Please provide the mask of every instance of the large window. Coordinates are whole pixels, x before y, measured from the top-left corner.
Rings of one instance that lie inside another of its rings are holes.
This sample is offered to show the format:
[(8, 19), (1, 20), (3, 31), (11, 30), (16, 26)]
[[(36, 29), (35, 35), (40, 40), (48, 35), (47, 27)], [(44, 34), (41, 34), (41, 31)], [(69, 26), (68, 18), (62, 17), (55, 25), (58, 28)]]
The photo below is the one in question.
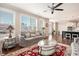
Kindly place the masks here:
[(31, 17), (26, 15), (22, 15), (24, 16), (21, 16), (21, 34), (24, 35), (29, 32), (32, 33), (34, 33), (36, 30), (36, 21), (35, 17)]
[(37, 22), (38, 22), (38, 30), (42, 35), (45, 29), (45, 20), (40, 18)]
[(43, 26), (43, 20), (39, 19), (38, 22), (38, 28), (41, 33)]
[(30, 19), (29, 16), (21, 16), (21, 32), (25, 32), (24, 33), (28, 31), (30, 31), (30, 27), (31, 27), (30, 23)]
[(44, 30), (42, 29), (45, 28), (45, 23), (44, 19), (40, 18), (38, 19), (35, 17), (26, 15), (22, 15), (21, 18), (21, 34), (24, 35), (28, 33), (29, 32), (31, 33), (29, 34), (35, 33), (37, 31), (41, 34), (43, 34)]
[(3, 11), (0, 11), (0, 23), (2, 24), (13, 25), (13, 14)]
[(7, 29), (9, 25), (12, 25), (14, 28), (14, 14), (12, 12), (8, 11), (5, 10), (7, 9), (2, 9), (4, 10), (0, 10), (0, 37), (6, 36), (4, 35), (9, 33)]
[(36, 30), (36, 18), (32, 17), (30, 19), (31, 31), (35, 32)]

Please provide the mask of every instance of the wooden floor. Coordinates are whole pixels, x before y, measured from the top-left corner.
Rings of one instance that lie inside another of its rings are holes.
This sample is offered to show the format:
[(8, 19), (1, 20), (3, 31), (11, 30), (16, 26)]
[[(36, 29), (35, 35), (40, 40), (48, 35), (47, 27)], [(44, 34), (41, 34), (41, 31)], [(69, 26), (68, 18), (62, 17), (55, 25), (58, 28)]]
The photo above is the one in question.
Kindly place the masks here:
[[(3, 54), (7, 54), (11, 52), (17, 51), (18, 50), (23, 48), (18, 45), (16, 45), (16, 46), (7, 50), (8, 49), (3, 49)], [(64, 41), (62, 42), (62, 40), (61, 36), (60, 36), (56, 38), (54, 37), (52, 38), (58, 40), (56, 41), (62, 43), (67, 44), (70, 45), (66, 42), (68, 41)]]
[(3, 51), (3, 54), (7, 54), (11, 52), (13, 52), (17, 50), (21, 49), (23, 48), (18, 45), (17, 45), (14, 47), (9, 49), (5, 49), (1, 50)]

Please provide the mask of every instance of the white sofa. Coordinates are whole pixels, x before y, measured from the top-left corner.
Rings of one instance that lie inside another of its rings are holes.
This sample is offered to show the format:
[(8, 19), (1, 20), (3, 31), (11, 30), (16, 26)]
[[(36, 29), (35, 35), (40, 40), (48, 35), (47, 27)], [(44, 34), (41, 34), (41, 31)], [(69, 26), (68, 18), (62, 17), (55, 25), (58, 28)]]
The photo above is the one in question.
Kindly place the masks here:
[(36, 37), (31, 37), (27, 38), (21, 37), (19, 41), (19, 45), (22, 47), (25, 47), (30, 46), (34, 44), (39, 42), (39, 41), (43, 39), (43, 36), (34, 36)]
[(35, 32), (33, 32), (27, 31), (29, 32), (22, 33), (22, 34), (19, 40), (19, 44), (21, 47), (25, 47), (30, 46), (36, 43), (37, 43), (45, 37), (42, 35), (41, 36), (39, 31)]

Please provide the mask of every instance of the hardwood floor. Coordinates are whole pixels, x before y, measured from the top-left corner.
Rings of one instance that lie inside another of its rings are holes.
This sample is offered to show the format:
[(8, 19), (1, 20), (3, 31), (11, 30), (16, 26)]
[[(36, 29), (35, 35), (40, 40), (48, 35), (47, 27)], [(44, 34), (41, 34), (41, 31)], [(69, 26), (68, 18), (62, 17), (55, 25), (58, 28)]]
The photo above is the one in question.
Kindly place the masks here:
[(17, 45), (14, 47), (9, 49), (5, 49), (1, 50), (3, 51), (3, 54), (7, 54), (11, 52), (13, 52), (17, 50), (21, 49), (23, 48), (18, 45)]

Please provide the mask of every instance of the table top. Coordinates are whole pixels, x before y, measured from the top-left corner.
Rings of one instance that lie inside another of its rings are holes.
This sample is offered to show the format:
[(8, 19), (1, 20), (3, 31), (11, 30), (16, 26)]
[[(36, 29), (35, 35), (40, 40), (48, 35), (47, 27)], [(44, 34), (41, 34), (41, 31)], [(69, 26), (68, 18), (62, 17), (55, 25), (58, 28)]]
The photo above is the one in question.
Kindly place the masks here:
[[(38, 46), (43, 47), (49, 47), (54, 46), (58, 43), (54, 40), (50, 41), (42, 40), (38, 42)], [(47, 43), (49, 44), (46, 44)]]

